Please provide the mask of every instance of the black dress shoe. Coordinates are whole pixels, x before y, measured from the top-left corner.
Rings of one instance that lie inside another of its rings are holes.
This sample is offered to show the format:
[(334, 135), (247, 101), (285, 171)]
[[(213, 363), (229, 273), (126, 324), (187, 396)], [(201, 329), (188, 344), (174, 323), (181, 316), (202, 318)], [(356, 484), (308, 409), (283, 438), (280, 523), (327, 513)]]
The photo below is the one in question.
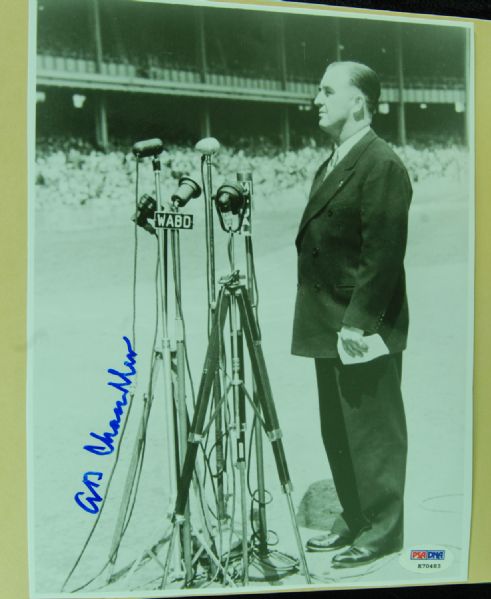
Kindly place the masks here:
[(332, 568), (344, 568), (362, 566), (371, 563), (392, 552), (386, 552), (376, 551), (368, 548), (352, 546), (344, 551), (337, 554), (332, 560)]
[(329, 533), (310, 538), (306, 544), (306, 549), (309, 551), (318, 552), (335, 550), (347, 546), (351, 542), (348, 538), (335, 533), (329, 532)]

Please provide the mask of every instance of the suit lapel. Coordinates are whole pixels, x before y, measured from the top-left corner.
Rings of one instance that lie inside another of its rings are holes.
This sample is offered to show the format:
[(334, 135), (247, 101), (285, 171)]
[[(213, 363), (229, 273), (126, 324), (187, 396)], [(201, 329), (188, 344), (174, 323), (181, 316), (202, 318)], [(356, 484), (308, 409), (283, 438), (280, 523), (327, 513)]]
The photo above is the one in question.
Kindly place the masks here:
[(322, 181), (322, 175), (325, 171), (324, 168), (330, 158), (321, 165), (314, 180), (307, 205), (300, 223), (297, 238), (298, 238), (309, 221), (324, 208), (354, 173), (354, 168), (359, 158), (367, 148), (378, 137), (371, 129), (359, 142), (355, 144), (344, 158), (340, 161), (326, 178)]
[(320, 166), (316, 172), (314, 178), (312, 186), (309, 195), (309, 201), (313, 196), (324, 181), (324, 176), (328, 164), (331, 160), (334, 153), (334, 149), (330, 155)]

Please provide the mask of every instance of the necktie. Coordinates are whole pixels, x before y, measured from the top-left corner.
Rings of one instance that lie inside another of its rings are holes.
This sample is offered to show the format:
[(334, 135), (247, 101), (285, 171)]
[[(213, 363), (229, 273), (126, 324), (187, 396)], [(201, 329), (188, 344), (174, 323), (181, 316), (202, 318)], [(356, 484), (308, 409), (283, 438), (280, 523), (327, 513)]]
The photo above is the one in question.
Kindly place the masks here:
[(337, 164), (339, 159), (338, 148), (336, 148), (332, 154), (330, 159), (327, 164), (326, 169), (323, 180), (325, 180), (335, 167)]

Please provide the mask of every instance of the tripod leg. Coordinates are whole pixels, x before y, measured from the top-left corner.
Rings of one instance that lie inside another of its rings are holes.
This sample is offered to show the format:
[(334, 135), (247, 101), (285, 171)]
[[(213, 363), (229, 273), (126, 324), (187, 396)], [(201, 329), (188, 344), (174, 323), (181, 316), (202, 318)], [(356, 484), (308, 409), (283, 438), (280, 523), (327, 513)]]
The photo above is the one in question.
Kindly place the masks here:
[[(255, 533), (255, 538), (257, 545), (257, 549), (260, 556), (266, 557), (268, 553), (268, 544), (267, 546), (268, 533), (266, 511), (266, 497), (263, 452), (263, 432), (261, 426), (261, 421), (258, 413), (256, 413), (252, 424), (255, 443), (256, 463), (257, 485), (257, 499), (258, 529)], [(260, 413), (260, 409), (261, 403), (258, 396), (258, 391), (254, 379), (251, 384), (253, 389), (252, 400), (256, 410)], [(253, 316), (257, 325), (257, 316), (256, 312), (252, 309)], [(245, 414), (245, 396), (243, 409)], [(242, 390), (243, 397), (245, 395), (244, 388)], [(258, 333), (260, 335), (259, 327), (257, 326)]]
[[(232, 587), (236, 587), (236, 585), (223, 566), (218, 558), (214, 555), (213, 551), (205, 539), (197, 533), (196, 534), (200, 543), (215, 566), (222, 574), (226, 582)], [(169, 547), (169, 551), (164, 568), (164, 572), (160, 589), (166, 589), (169, 570), (170, 558), (179, 530), (180, 521), (176, 520)]]
[[(201, 486), (202, 475), (199, 466), (199, 464), (195, 463), (194, 474), (192, 478), (192, 485), (194, 494), (196, 501), (196, 513), (200, 519), (201, 524), (202, 536), (205, 540), (202, 544), (204, 548), (214, 546), (214, 542), (209, 531), (210, 527), (209, 522), (209, 517), (205, 510), (202, 501), (203, 492)], [(189, 430), (191, 424), (188, 415), (187, 420), (187, 429)], [(196, 530), (193, 530), (194, 534), (197, 535)], [(182, 456), (183, 458), (185, 454), (185, 449)]]
[(117, 557), (119, 544), (121, 540), (124, 524), (138, 467), (139, 462), (141, 458), (141, 449), (145, 435), (152, 401), (147, 398), (144, 402), (144, 405), (136, 439), (133, 448), (130, 464), (128, 469), (113, 536), (109, 556), (109, 569), (106, 581), (109, 582), (113, 574), (114, 567)]
[[(177, 352), (177, 393), (178, 427), (179, 431), (178, 436), (179, 451), (176, 453), (179, 457), (179, 472), (181, 472), (186, 447), (187, 431), (187, 410), (185, 396), (185, 352), (182, 334), (177, 341), (176, 353)], [(185, 575), (186, 584), (190, 582), (192, 578), (192, 559), (190, 518), (189, 503), (185, 511), (185, 521), (182, 528), (181, 541), (183, 552)]]
[[(258, 506), (259, 528), (257, 533), (258, 541), (258, 548), (260, 555), (266, 555), (268, 551), (267, 542), (267, 531), (266, 504), (265, 481), (263, 457), (263, 443), (261, 423), (259, 418), (255, 417), (253, 422), (255, 442), (257, 478), (258, 486), (257, 492), (258, 496)], [(260, 403), (258, 398), (258, 394), (254, 384), (253, 395), (253, 400), (256, 405)]]
[(239, 472), (241, 508), (242, 540), (242, 577), (244, 586), (248, 584), (249, 556), (248, 533), (247, 521), (248, 517), (247, 502), (246, 475), (245, 410), (245, 397), (243, 383), (244, 372), (243, 357), (243, 339), (239, 324), (235, 294), (230, 297), (230, 326), (232, 371), (232, 382), (234, 405), (234, 410), (236, 421), (235, 425), (237, 442), (237, 461), (236, 466)]
[[(174, 553), (174, 549), (180, 529), (180, 525), (182, 525), (182, 520), (176, 520), (173, 527), (171, 539), (169, 545), (165, 563), (164, 567), (164, 571), (161, 583), (160, 588), (166, 588), (170, 568), (170, 564)], [(184, 519), (184, 516), (181, 516), (181, 519)]]
[(247, 289), (241, 285), (237, 290), (236, 296), (239, 307), (248, 348), (254, 377), (258, 391), (258, 397), (261, 403), (261, 408), (264, 416), (266, 433), (271, 442), (279, 477), (286, 496), (303, 572), (307, 582), (311, 582), (310, 574), (307, 565), (302, 541), (300, 535), (291, 495), (292, 485), (290, 479), (282, 440), (282, 436), (272, 394), (261, 344), (261, 340), (248, 295)]
[(179, 530), (185, 520), (185, 511), (189, 495), (189, 489), (193, 475), (199, 443), (201, 439), (212, 386), (215, 374), (218, 368), (220, 341), (229, 306), (229, 300), (222, 287), (217, 302), (217, 308), (213, 322), (198, 392), (195, 410), (189, 433), (186, 454), (184, 460), (178, 487), (174, 516), (174, 528), (168, 550), (164, 573), (161, 584), (161, 588), (166, 588), (172, 555)]
[(183, 515), (189, 492), (189, 488), (193, 473), (199, 444), (204, 426), (211, 388), (214, 380), (214, 376), (218, 366), (220, 339), (229, 306), (229, 299), (221, 289), (217, 304), (217, 309), (210, 337), (197, 398), (195, 411), (188, 439), (187, 448), (182, 470), (182, 474), (177, 495), (175, 511), (175, 515)]
[(214, 376), (213, 395), (213, 402), (215, 407), (216, 413), (214, 428), (215, 428), (215, 457), (217, 477), (216, 481), (217, 489), (217, 515), (220, 520), (225, 520), (227, 512), (225, 503), (224, 488), (224, 468), (225, 470), (223, 447), (223, 427), (222, 410), (218, 406), (221, 399), (221, 391), (222, 387), (220, 374), (218, 369)]
[[(113, 535), (109, 557), (109, 568), (107, 577), (107, 581), (111, 580), (118, 552), (118, 546), (122, 537), (125, 520), (138, 467), (141, 457), (141, 449), (146, 433), (148, 422), (153, 401), (153, 397), (147, 397), (144, 404), (138, 430), (134, 444), (120, 505)], [(149, 385), (149, 392), (151, 395), (157, 373), (156, 367)], [(154, 356), (158, 356), (158, 352), (155, 352)]]
[(238, 287), (237, 299), (243, 323), (243, 327), (250, 356), (251, 364), (265, 423), (265, 430), (272, 444), (277, 468), (283, 488), (291, 490), (291, 482), (281, 440), (281, 432), (273, 398), (257, 326), (248, 299), (247, 290), (242, 287)]

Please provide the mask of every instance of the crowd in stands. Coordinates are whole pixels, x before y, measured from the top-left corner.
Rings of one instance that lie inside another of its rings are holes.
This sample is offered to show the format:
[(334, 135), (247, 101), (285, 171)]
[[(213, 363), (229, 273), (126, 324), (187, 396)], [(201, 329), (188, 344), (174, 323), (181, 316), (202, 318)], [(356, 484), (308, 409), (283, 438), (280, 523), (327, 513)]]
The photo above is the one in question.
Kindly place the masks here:
[(37, 43), (39, 52), (57, 56), (63, 56), (75, 58), (84, 58), (88, 59), (95, 58), (95, 48), (90, 35), (89, 22), (90, 7), (89, 3), (76, 2), (58, 2), (39, 0), (37, 7)]
[[(108, 152), (98, 151), (88, 141), (72, 138), (47, 138), (38, 140), (36, 147), (36, 207), (49, 209), (59, 206), (96, 204), (108, 207), (124, 205), (130, 206), (134, 203), (135, 185), (135, 161), (130, 145), (116, 145)], [(234, 181), (237, 171), (252, 171), (254, 180), (254, 189), (257, 208), (274, 206), (285, 190), (298, 191), (299, 202), (303, 202), (315, 169), (325, 158), (328, 150), (324, 147), (317, 147), (313, 140), (307, 141), (300, 149), (284, 151), (266, 140), (247, 140), (243, 139), (234, 148), (222, 146), (214, 158), (216, 184), (226, 181)], [(464, 181), (466, 176), (467, 150), (458, 144), (442, 145), (428, 143), (423, 146), (393, 147), (408, 168), (413, 183), (434, 179), (453, 181)], [(181, 175), (188, 174), (200, 181), (200, 156), (191, 145), (167, 145), (160, 157), (162, 165), (162, 182), (165, 193), (172, 194)], [(153, 173), (150, 165), (145, 164), (140, 167), (140, 194), (153, 192)]]
[[(200, 72), (201, 64), (197, 50), (196, 11), (184, 7), (168, 5), (155, 7), (149, 4), (143, 6), (128, 4), (122, 9), (110, 1), (100, 3), (101, 49), (103, 65), (129, 65), (140, 78), (160, 78), (159, 69), (171, 69)], [(258, 30), (266, 17), (252, 14), (252, 21), (246, 26), (240, 24), (226, 13), (225, 19), (207, 19), (206, 54), (207, 66), (211, 73), (279, 79), (281, 71), (271, 28), (260, 36)], [(72, 7), (68, 0), (39, 0), (37, 50), (40, 56), (82, 59), (88, 61), (96, 61), (96, 48), (92, 10), (89, 3), (78, 0)], [(251, 19), (251, 15), (241, 14), (242, 21), (246, 18)]]

